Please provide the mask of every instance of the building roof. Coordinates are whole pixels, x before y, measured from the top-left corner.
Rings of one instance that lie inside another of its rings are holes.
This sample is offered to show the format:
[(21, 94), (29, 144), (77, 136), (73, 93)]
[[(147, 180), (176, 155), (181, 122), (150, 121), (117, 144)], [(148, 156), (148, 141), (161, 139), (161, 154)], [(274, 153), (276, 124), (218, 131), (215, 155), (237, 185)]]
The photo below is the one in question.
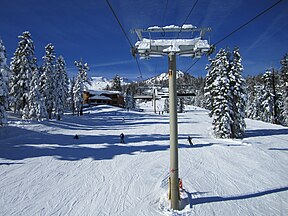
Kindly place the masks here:
[(92, 90), (88, 89), (84, 91), (91, 93), (90, 94), (96, 95), (107, 94), (120, 94), (121, 96), (121, 92), (117, 91), (113, 91), (103, 90)]
[(97, 95), (90, 97), (90, 99), (97, 100), (113, 100), (111, 98), (104, 96), (100, 95)]

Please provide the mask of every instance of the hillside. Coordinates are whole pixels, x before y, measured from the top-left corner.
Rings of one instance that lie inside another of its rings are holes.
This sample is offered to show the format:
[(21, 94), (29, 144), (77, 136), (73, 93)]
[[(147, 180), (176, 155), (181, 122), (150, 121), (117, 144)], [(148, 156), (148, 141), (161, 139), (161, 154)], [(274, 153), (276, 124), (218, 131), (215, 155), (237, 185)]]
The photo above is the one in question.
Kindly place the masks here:
[[(179, 170), (185, 191), (182, 192), (181, 211), (172, 212), (167, 201), (167, 194), (169, 170), (169, 115), (153, 115), (150, 103), (142, 104), (143, 113), (127, 112), (119, 108), (104, 106), (95, 107), (85, 111), (85, 115), (80, 117), (65, 115), (63, 121), (25, 122), (10, 113), (9, 126), (0, 128), (0, 191), (2, 195), (0, 201), (0, 215), (129, 215), (198, 215), (217, 215), (222, 216), (239, 215), (288, 215), (288, 177), (287, 173), (288, 161), (288, 128), (247, 119), (246, 137), (242, 140), (216, 139), (211, 135), (211, 121), (206, 110), (190, 106), (187, 112), (179, 115)], [(122, 131), (125, 135), (126, 144), (120, 144), (119, 135)], [(190, 147), (187, 142), (187, 135), (193, 136), (194, 146)], [(79, 139), (73, 139), (75, 134), (79, 134)]]

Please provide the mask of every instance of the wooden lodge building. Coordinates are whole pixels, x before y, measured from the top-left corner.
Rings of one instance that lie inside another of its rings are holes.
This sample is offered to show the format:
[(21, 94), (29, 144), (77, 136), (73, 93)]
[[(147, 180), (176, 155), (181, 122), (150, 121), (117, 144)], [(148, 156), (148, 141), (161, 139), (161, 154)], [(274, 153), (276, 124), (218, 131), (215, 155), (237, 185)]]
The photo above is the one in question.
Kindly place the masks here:
[(83, 93), (83, 102), (84, 106), (92, 106), (101, 105), (105, 104), (114, 106), (123, 107), (125, 106), (124, 98), (122, 94), (121, 96), (121, 93), (116, 91), (105, 91), (85, 90)]

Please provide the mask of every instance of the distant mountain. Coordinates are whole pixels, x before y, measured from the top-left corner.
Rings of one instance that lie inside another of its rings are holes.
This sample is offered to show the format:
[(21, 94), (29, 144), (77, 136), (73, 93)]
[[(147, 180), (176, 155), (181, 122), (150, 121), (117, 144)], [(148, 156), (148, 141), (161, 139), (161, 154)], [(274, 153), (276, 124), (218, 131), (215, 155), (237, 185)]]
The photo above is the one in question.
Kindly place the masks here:
[(90, 79), (91, 85), (86, 85), (87, 89), (92, 90), (104, 90), (107, 86), (107, 85), (111, 86), (111, 82), (107, 79), (103, 77), (91, 77), (91, 81)]
[[(164, 81), (166, 81), (170, 78), (168, 78), (168, 73), (161, 73), (160, 75), (153, 77), (144, 81), (147, 84), (156, 84), (160, 83)], [(176, 76), (177, 79), (184, 76), (184, 72), (183, 72), (179, 70), (178, 69)]]
[[(86, 85), (86, 88), (90, 90), (104, 90), (107, 86), (107, 84), (110, 88), (112, 84), (112, 79), (110, 80), (106, 79), (108, 78), (102, 77), (91, 77), (91, 81), (90, 79), (91, 85)], [(128, 84), (128, 80), (126, 78), (122, 78), (121, 76), (120, 81), (121, 79), (121, 85), (125, 85)]]

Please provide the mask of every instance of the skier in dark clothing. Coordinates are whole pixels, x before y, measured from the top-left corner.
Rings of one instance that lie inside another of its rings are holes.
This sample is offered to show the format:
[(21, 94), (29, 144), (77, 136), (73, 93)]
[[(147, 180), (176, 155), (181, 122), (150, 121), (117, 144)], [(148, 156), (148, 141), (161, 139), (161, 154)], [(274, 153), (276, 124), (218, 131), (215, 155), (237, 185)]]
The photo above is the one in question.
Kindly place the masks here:
[(193, 146), (192, 139), (189, 135), (188, 137), (188, 141), (191, 146)]
[(122, 132), (120, 135), (120, 143), (124, 143), (124, 134)]

